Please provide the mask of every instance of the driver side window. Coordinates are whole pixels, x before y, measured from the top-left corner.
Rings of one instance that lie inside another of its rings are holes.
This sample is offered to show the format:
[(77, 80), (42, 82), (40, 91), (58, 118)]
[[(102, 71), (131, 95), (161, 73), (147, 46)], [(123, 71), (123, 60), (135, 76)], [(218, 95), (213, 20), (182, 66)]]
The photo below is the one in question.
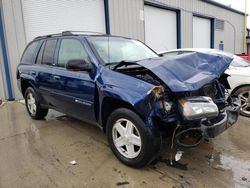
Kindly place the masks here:
[(76, 39), (62, 39), (59, 51), (58, 62), (58, 66), (63, 67), (65, 67), (67, 62), (70, 60), (75, 60), (77, 59), (82, 60), (86, 60), (84, 61), (89, 62), (88, 55), (82, 44)]

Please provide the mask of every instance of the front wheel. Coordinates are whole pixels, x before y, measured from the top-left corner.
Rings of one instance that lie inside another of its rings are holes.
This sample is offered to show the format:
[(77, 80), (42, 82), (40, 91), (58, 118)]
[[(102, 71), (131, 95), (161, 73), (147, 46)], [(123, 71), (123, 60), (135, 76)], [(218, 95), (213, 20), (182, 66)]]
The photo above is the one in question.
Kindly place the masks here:
[(136, 113), (131, 110), (124, 108), (119, 108), (112, 113), (109, 117), (107, 123), (107, 133), (108, 141), (112, 151), (119, 160), (125, 164), (129, 166), (139, 168), (144, 166), (154, 159), (155, 156), (157, 155), (160, 148), (160, 139), (153, 135), (152, 131), (148, 128), (147, 128), (145, 124), (142, 120)]
[(29, 114), (32, 118), (37, 120), (44, 119), (44, 118), (48, 113), (48, 109), (46, 109), (42, 108), (39, 102), (38, 97), (35, 91), (32, 87), (28, 87), (25, 92), (25, 102), (27, 110)]

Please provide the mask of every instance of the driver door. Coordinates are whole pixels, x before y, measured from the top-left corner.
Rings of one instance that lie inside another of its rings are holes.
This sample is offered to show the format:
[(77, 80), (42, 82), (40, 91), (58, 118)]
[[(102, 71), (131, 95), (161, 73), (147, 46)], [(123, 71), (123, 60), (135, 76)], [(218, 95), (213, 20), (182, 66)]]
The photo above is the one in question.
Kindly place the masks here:
[(94, 94), (95, 86), (94, 82), (90, 76), (89, 72), (81, 71), (70, 71), (65, 69), (67, 61), (73, 60), (80, 59), (90, 63), (89, 58), (82, 41), (81, 41), (76, 38), (65, 38), (60, 40), (60, 46), (58, 50), (57, 62), (54, 77), (55, 87), (53, 90), (53, 96), (57, 102), (58, 109), (63, 112), (79, 119), (86, 120), (95, 121), (94, 112)]

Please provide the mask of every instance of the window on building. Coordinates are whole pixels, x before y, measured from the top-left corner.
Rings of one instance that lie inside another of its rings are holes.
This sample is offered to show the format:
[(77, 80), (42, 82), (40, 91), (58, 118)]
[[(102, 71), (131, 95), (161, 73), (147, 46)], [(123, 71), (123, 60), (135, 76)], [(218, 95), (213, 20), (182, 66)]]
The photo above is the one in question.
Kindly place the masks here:
[(78, 40), (74, 39), (63, 39), (61, 42), (58, 59), (58, 66), (63, 67), (65, 67), (67, 62), (70, 60), (75, 60), (77, 59), (84, 60), (87, 62), (89, 62), (87, 53), (82, 44)]
[(45, 46), (42, 59), (42, 64), (51, 65), (55, 64), (54, 63), (54, 54), (56, 46), (57, 40), (55, 39), (51, 39), (53, 40), (47, 40)]
[(33, 63), (33, 59), (34, 53), (38, 44), (37, 40), (36, 42), (33, 42), (29, 45), (28, 46), (25, 51), (21, 60), (21, 63), (24, 64), (31, 64)]

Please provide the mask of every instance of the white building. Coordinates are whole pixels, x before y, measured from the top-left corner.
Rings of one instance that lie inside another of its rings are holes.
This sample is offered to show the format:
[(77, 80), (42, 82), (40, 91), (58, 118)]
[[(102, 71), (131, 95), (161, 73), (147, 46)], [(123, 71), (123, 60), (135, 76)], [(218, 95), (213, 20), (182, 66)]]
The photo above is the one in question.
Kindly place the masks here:
[(27, 43), (37, 36), (61, 32), (66, 30), (83, 31), (96, 31), (139, 39), (147, 44), (156, 51), (160, 51), (168, 49), (193, 47), (220, 48), (233, 53), (243, 53), (244, 19), (244, 13), (238, 11), (210, 0), (106, 0), (4, 0), (0, 0), (1, 6), (0, 12), (1, 16), (0, 31), (1, 43), (0, 58), (0, 98), (5, 99), (17, 99), (22, 97), (16, 86), (16, 69), (23, 51)]

